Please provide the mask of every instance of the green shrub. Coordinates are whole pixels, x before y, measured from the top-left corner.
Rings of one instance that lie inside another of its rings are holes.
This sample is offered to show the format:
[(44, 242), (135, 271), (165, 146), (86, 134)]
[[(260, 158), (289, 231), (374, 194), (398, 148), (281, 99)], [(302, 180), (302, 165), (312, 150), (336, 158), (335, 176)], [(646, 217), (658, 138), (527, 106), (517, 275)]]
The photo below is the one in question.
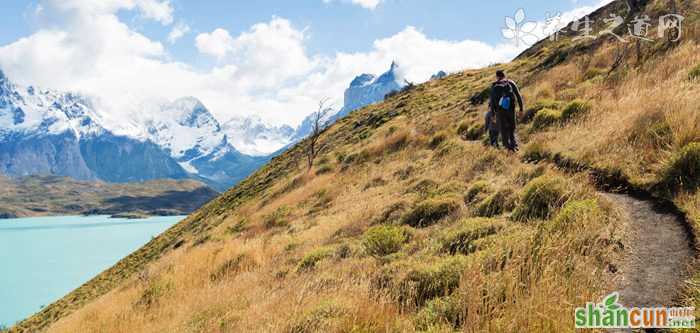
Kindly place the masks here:
[(532, 127), (535, 130), (542, 130), (548, 127), (560, 122), (562, 118), (562, 112), (552, 109), (541, 109), (534, 117)]
[(481, 218), (475, 218), (473, 219), (468, 219), (460, 223), (458, 227), (448, 231), (439, 239), (440, 247), (441, 251), (452, 255), (459, 254), (467, 255), (472, 253), (477, 250), (474, 241), (497, 233), (503, 227), (492, 220)]
[(453, 296), (437, 298), (426, 303), (426, 304), (415, 317), (414, 322), (417, 329), (421, 331), (433, 332), (434, 331), (439, 332), (446, 331), (442, 328), (447, 328), (447, 332), (455, 329), (459, 329), (462, 325), (466, 311), (466, 305), (459, 301), (459, 297)]
[(297, 272), (305, 272), (314, 269), (318, 262), (330, 257), (333, 255), (333, 251), (327, 248), (320, 248), (310, 252), (305, 255), (299, 263), (297, 267)]
[(374, 226), (365, 232), (362, 242), (363, 246), (368, 254), (374, 256), (384, 256), (398, 252), (406, 241), (410, 238), (405, 229), (401, 227), (391, 226)]
[(478, 140), (482, 137), (485, 132), (484, 124), (478, 123), (472, 126), (468, 129), (464, 135), (464, 138), (468, 140)]
[(444, 260), (440, 263), (411, 270), (394, 285), (394, 292), (400, 304), (411, 306), (416, 306), (420, 307), (430, 300), (439, 297), (451, 295), (458, 287), (465, 267), (464, 261), (464, 257), (459, 256)]
[(560, 177), (544, 175), (534, 179), (527, 184), (521, 194), (521, 199), (519, 204), (513, 214), (513, 218), (518, 221), (524, 221), (534, 219), (547, 219), (560, 207), (564, 204), (567, 192), (567, 188), (566, 181)]
[(333, 171), (333, 167), (328, 164), (321, 164), (316, 170), (316, 175), (320, 175), (329, 173)]
[(580, 116), (590, 111), (591, 107), (589, 103), (578, 99), (567, 104), (561, 112), (561, 116), (562, 120), (567, 121), (571, 120)]
[(481, 201), (477, 206), (474, 211), (477, 216), (484, 217), (493, 217), (504, 213), (513, 209), (515, 205), (515, 202), (512, 191), (508, 189), (502, 189), (490, 195)]
[(420, 228), (426, 227), (434, 224), (455, 211), (459, 209), (459, 203), (454, 198), (437, 198), (426, 200), (420, 203), (402, 217), (402, 223), (413, 227)]
[(430, 139), (429, 146), (431, 149), (435, 149), (438, 147), (444, 142), (447, 140), (448, 136), (447, 132), (442, 131), (437, 133)]
[(469, 188), (466, 193), (464, 197), (465, 203), (469, 204), (477, 200), (480, 195), (488, 192), (489, 188), (489, 183), (485, 181), (475, 181)]
[(533, 120), (538, 112), (544, 109), (550, 109), (555, 110), (559, 109), (561, 103), (550, 99), (543, 99), (545, 100), (540, 100), (527, 109), (526, 109), (524, 114), (521, 120), (524, 123), (528, 123)]
[(667, 192), (675, 193), (681, 190), (693, 192), (700, 187), (700, 142), (694, 142), (685, 146), (679, 151), (675, 153), (664, 169), (659, 183), (661, 189)]
[(693, 81), (698, 79), (699, 77), (700, 79), (700, 65), (699, 65), (695, 67), (689, 72), (689, 80)]

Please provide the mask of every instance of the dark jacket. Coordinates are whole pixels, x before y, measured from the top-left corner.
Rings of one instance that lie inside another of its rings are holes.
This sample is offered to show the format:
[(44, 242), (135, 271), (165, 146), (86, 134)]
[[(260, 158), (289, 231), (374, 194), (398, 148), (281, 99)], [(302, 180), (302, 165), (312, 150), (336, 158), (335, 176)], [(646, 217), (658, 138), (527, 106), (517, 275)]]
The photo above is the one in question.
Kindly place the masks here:
[[(492, 84), (490, 96), (489, 109), (497, 113), (502, 110), (499, 105), (498, 106), (501, 97), (505, 95), (509, 95), (516, 100), (519, 106), (520, 110), (523, 110), (524, 106), (523, 100), (518, 87), (514, 81), (506, 79), (507, 80), (497, 81)], [(515, 118), (515, 103), (511, 103), (511, 107), (510, 110), (504, 110), (509, 112)]]

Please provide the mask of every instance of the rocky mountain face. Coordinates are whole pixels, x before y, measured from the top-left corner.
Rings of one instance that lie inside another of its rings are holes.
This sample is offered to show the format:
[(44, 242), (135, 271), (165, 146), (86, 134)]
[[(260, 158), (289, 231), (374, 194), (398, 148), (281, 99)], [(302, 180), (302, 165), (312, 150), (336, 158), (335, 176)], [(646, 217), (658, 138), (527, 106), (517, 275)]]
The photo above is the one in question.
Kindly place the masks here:
[[(378, 77), (372, 74), (362, 74), (358, 76), (351, 82), (349, 87), (345, 90), (343, 107), (336, 113), (328, 116), (325, 124), (330, 124), (347, 115), (351, 112), (371, 104), (383, 101), (386, 95), (392, 92), (399, 91), (409, 83), (399, 78), (397, 73), (399, 66), (394, 61), (391, 65), (389, 70)], [(293, 141), (297, 141), (303, 139), (311, 133), (313, 122), (313, 114), (305, 119), (297, 129), (293, 137)]]

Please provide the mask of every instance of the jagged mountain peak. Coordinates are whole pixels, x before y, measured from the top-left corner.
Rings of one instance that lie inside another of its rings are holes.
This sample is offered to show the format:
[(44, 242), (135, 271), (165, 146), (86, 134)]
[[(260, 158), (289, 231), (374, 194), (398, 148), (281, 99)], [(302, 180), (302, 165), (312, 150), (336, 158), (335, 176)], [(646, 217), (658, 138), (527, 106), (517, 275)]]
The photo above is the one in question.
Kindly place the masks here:
[(366, 85), (371, 84), (372, 81), (375, 80), (376, 76), (372, 74), (368, 74), (366, 73), (358, 76), (351, 82), (350, 86), (353, 87), (365, 86)]
[(220, 124), (216, 119), (199, 99), (192, 97), (183, 97), (162, 106), (162, 110), (165, 114), (163, 115), (167, 118), (175, 119), (179, 125), (193, 128), (208, 127), (215, 131), (220, 131)]
[(374, 83), (385, 84), (393, 82), (398, 82), (397, 73), (397, 71), (399, 67), (399, 65), (394, 61), (391, 65), (389, 70), (381, 75), (381, 76), (374, 81)]

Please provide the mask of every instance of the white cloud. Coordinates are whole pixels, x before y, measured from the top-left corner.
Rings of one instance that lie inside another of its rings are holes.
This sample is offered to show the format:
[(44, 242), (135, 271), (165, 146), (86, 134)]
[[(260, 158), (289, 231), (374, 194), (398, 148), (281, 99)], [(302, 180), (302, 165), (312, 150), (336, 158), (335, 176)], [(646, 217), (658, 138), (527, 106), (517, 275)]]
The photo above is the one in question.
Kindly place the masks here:
[(186, 34), (190, 32), (191, 28), (187, 24), (180, 22), (173, 27), (168, 35), (168, 41), (171, 45), (175, 43)]
[(474, 68), (508, 60), (522, 50), (510, 44), (493, 45), (471, 40), (452, 41), (430, 38), (417, 28), (408, 27), (392, 36), (375, 41), (368, 52), (309, 55), (306, 46), (308, 29), (299, 28), (283, 18), (272, 18), (269, 22), (259, 23), (238, 34), (221, 29), (197, 35), (195, 45), (202, 54), (217, 58), (216, 66), (208, 71), (188, 64), (172, 61), (163, 45), (137, 32), (119, 19), (116, 13), (120, 10), (137, 10), (145, 17), (164, 23), (164, 16), (145, 11), (138, 3), (153, 3), (171, 8), (168, 1), (144, 0), (64, 0), (46, 0), (46, 10), (55, 10), (51, 14), (66, 16), (66, 22), (58, 27), (44, 28), (27, 37), (0, 48), (0, 67), (16, 82), (57, 89), (76, 91), (98, 97), (98, 106), (125, 125), (142, 111), (144, 106), (156, 101), (171, 100), (184, 96), (195, 96), (203, 101), (222, 122), (234, 116), (257, 115), (270, 122), (296, 124), (314, 109), (319, 98), (330, 97), (342, 105), (343, 91), (354, 77), (362, 73), (382, 73), (394, 59), (401, 65), (402, 73), (409, 81), (422, 82), (439, 70), (452, 72), (467, 68)]
[[(384, 0), (342, 0), (342, 1), (351, 3), (362, 7), (367, 9), (372, 10), (376, 9)], [(339, 0), (323, 0), (324, 3), (330, 3)]]
[(84, 17), (91, 15), (99, 15), (112, 14), (119, 10), (130, 10), (137, 9), (144, 18), (155, 20), (165, 25), (170, 25), (173, 21), (173, 14), (174, 10), (169, 0), (70, 0), (44, 0), (51, 5), (59, 9), (76, 11)]
[(220, 59), (224, 57), (232, 48), (233, 39), (229, 33), (229, 32), (224, 29), (219, 28), (210, 33), (205, 33), (199, 34), (196, 38), (196, 48), (202, 53), (216, 57)]

